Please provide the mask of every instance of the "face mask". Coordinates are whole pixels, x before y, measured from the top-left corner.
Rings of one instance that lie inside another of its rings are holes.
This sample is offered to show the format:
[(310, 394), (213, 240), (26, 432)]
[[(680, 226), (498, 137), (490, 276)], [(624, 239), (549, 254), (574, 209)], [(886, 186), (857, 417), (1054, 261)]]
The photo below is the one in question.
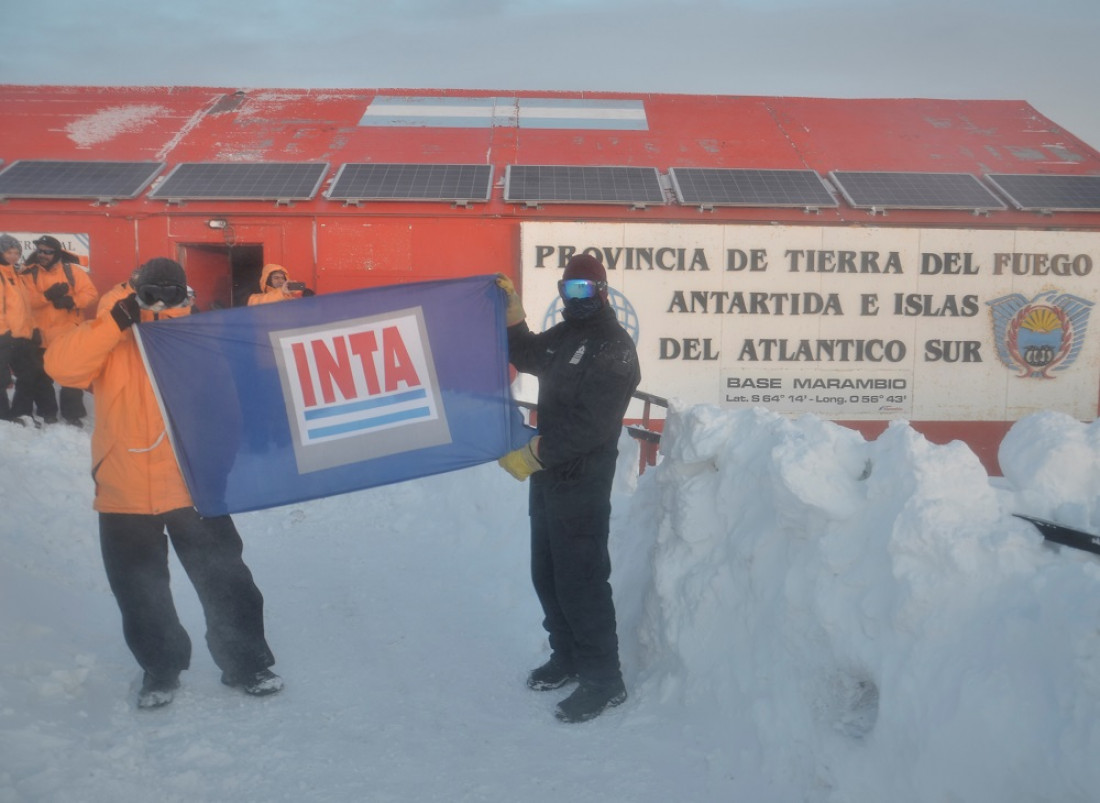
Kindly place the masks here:
[(572, 298), (564, 300), (564, 317), (568, 319), (577, 320), (583, 320), (589, 318), (600, 310), (603, 306), (603, 300), (598, 296), (594, 296), (589, 298)]

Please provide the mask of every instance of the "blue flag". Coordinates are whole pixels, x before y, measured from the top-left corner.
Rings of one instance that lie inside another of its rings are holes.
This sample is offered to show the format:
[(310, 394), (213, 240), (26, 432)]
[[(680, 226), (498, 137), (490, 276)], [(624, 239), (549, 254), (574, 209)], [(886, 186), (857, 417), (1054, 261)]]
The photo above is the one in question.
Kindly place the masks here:
[(491, 275), (375, 288), (211, 312), (139, 325), (135, 330), (163, 410), (178, 462), (199, 513), (209, 516), (267, 508), (450, 471), (493, 460), (528, 441), (532, 434), (510, 397), (504, 296)]

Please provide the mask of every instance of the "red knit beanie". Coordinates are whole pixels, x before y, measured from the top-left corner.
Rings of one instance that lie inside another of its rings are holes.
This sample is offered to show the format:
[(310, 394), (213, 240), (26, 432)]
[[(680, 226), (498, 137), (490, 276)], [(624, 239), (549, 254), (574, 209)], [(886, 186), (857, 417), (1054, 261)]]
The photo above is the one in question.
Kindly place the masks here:
[(564, 269), (563, 280), (582, 279), (606, 283), (607, 279), (605, 268), (599, 260), (588, 254), (583, 253), (572, 256)]

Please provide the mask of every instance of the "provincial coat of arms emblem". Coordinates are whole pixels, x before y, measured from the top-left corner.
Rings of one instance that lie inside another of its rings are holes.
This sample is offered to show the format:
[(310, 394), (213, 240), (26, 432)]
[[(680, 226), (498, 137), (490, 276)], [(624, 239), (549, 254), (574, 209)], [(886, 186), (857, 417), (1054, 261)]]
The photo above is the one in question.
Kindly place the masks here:
[(999, 359), (1006, 367), (1018, 371), (1020, 377), (1050, 379), (1073, 364), (1083, 347), (1088, 320), (1093, 302), (1055, 289), (1038, 294), (1030, 300), (1020, 293), (1010, 294), (988, 302), (993, 322), (995, 342)]

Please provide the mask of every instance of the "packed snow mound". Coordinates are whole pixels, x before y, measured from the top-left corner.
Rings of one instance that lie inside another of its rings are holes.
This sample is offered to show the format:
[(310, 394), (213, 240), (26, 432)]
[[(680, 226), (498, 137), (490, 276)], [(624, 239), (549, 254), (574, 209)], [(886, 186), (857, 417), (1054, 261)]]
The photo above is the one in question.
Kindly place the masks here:
[(1057, 521), (1062, 524), (1093, 532), (1100, 532), (1100, 418), (1086, 425), (1062, 413), (1047, 411), (1028, 417), (1014, 426), (1002, 441), (999, 457), (1003, 473), (1017, 491), (1020, 512)]
[(1067, 518), (1078, 526), (1095, 523), (1100, 504), (1100, 429), (1060, 416), (1043, 414), (1017, 423), (1000, 454), (1007, 482), (994, 488), (976, 456), (964, 444), (932, 445), (903, 422), (894, 423), (875, 442), (811, 416), (791, 420), (761, 409), (733, 412), (698, 406), (670, 413), (659, 467), (643, 475), (630, 513), (631, 530), (654, 529), (644, 612), (639, 630), (645, 680), (695, 718), (707, 712), (726, 727), (725, 742), (737, 748), (737, 762), (761, 767), (776, 784), (790, 781), (809, 800), (1085, 800), (1085, 788), (1100, 788), (1097, 765), (1100, 674), (1100, 564), (1084, 553), (1046, 549), (1033, 526), (1011, 516), (1012, 511)]

